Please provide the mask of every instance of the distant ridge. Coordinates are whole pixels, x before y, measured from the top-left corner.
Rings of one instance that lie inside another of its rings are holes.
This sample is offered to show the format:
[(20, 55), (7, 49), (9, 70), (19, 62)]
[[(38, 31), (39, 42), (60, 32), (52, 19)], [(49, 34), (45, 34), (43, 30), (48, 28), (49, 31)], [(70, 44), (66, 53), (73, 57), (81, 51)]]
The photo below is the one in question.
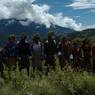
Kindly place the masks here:
[(81, 38), (88, 38), (95, 39), (95, 29), (94, 28), (90, 29), (91, 28), (87, 29), (86, 29), (82, 31), (78, 32), (73, 32), (68, 34), (69, 37), (73, 38), (77, 37), (76, 38), (78, 37)]
[[(50, 28), (46, 28), (46, 26), (41, 24), (38, 24), (34, 22), (30, 23), (32, 24), (26, 25), (22, 25), (19, 20), (14, 19), (10, 19), (4, 20), (5, 19), (1, 20), (0, 21), (0, 35), (1, 39), (3, 37), (9, 36), (7, 35), (12, 34), (20, 35), (21, 32), (27, 32), (27, 33), (30, 37), (32, 34), (37, 32), (38, 33), (43, 37), (46, 37), (48, 32), (48, 31), (52, 31), (55, 32), (56, 35), (60, 35), (64, 33), (64, 34), (74, 32), (76, 32), (72, 29), (66, 28), (55, 25), (51, 25)], [(23, 20), (21, 21), (25, 21), (27, 20)]]

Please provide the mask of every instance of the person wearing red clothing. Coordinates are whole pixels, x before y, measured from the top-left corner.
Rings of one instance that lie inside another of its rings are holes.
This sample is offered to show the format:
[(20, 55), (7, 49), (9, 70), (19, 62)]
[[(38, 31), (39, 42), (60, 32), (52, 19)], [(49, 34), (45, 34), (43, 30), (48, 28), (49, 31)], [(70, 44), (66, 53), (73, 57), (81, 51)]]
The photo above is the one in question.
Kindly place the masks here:
[(67, 64), (68, 63), (69, 63), (70, 49), (71, 49), (69, 41), (67, 38), (62, 37), (61, 41), (59, 42), (58, 49), (59, 63), (59, 64), (62, 70)]
[(93, 66), (93, 73), (95, 73), (95, 42), (92, 47), (92, 54)]
[(73, 63), (74, 68), (78, 70), (79, 68), (80, 70), (82, 66), (81, 62), (82, 64), (82, 57), (81, 46), (79, 42), (74, 42), (72, 51), (74, 59), (74, 65)]
[(84, 59), (84, 66), (85, 70), (90, 71), (91, 71), (91, 45), (89, 40), (87, 39), (86, 38), (83, 42), (82, 48)]

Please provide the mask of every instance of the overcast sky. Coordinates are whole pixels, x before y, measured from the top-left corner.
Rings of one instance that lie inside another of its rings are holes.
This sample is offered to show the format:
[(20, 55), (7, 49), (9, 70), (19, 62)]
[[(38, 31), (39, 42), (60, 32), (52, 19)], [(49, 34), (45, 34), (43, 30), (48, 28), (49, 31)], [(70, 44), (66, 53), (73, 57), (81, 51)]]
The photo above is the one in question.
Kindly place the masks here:
[(5, 19), (14, 18), (19, 20), (26, 19), (28, 20), (26, 21), (20, 21), (21, 24), (26, 25), (30, 24), (33, 21), (40, 24), (45, 24), (47, 28), (50, 27), (51, 23), (55, 24), (53, 25), (58, 25), (64, 27), (66, 27), (77, 30), (80, 30), (88, 28), (95, 28), (95, 0), (0, 0), (0, 19)]

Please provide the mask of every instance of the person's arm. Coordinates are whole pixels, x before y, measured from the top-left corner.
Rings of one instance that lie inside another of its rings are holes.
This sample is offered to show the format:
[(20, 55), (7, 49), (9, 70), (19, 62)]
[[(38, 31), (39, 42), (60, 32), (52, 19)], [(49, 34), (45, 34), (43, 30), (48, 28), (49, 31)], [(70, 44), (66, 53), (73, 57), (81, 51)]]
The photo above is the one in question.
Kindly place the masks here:
[(55, 39), (54, 42), (54, 54), (57, 54), (58, 52), (58, 50), (57, 45)]
[(61, 47), (61, 43), (59, 43), (57, 48), (58, 50), (58, 56), (62, 55), (62, 53), (61, 50), (62, 52)]
[(21, 60), (20, 51), (20, 43), (17, 43), (16, 49), (17, 59), (20, 60)]

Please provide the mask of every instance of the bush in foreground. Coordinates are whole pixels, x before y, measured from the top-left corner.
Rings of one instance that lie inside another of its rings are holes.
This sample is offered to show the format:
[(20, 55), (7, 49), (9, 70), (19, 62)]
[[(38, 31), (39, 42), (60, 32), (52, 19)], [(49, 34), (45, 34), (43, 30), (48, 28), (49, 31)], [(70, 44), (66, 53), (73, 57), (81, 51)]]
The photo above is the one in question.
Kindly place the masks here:
[(66, 70), (61, 71), (60, 69), (57, 69), (55, 72), (51, 71), (48, 76), (42, 75), (43, 76), (39, 76), (36, 72), (35, 77), (36, 78), (30, 78), (23, 74), (24, 75), (20, 75), (19, 73), (16, 73), (16, 77), (12, 78), (12, 80), (8, 80), (4, 82), (4, 81), (0, 79), (0, 95), (95, 95), (95, 76), (91, 74), (89, 74), (86, 72), (75, 72), (70, 68), (69, 68)]

